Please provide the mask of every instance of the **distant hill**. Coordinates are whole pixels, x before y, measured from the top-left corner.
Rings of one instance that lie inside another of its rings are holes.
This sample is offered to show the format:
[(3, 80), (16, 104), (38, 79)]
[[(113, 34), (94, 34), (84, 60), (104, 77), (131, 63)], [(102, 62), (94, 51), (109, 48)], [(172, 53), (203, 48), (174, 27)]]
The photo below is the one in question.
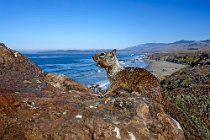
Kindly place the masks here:
[(124, 50), (127, 50), (149, 52), (160, 52), (167, 51), (190, 50), (202, 50), (200, 51), (210, 50), (210, 40), (202, 40), (198, 41), (192, 40), (182, 40), (171, 43), (151, 43), (141, 44), (134, 46), (129, 47)]
[(194, 40), (181, 40), (177, 41), (170, 44), (177, 44), (188, 43), (192, 43), (196, 41)]

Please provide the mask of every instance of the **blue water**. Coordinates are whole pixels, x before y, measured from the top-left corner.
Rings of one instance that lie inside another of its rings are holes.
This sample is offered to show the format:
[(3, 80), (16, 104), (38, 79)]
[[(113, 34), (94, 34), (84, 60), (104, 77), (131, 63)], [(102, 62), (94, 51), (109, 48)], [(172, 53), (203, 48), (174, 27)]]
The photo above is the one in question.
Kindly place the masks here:
[[(79, 82), (87, 85), (98, 84), (102, 86), (104, 86), (108, 83), (105, 70), (96, 66), (96, 64), (92, 59), (92, 55), (96, 52), (75, 52), (73, 53), (52, 54), (44, 54), (40, 53), (32, 54), (25, 54), (29, 59), (40, 67), (44, 72), (49, 73), (55, 73), (64, 74), (70, 77)], [(124, 61), (120, 61), (121, 64), (126, 67), (129, 66), (142, 67), (146, 67), (147, 65), (143, 59), (141, 59), (145, 56), (142, 54), (129, 54), (121, 53), (117, 55), (118, 59)]]

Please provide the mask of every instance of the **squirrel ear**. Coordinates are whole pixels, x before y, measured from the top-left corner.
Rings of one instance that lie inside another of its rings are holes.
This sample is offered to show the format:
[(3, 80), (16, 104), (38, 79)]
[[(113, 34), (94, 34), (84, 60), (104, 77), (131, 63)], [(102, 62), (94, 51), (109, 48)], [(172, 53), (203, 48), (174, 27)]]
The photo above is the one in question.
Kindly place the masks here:
[(110, 52), (115, 55), (117, 50), (115, 49), (114, 49)]

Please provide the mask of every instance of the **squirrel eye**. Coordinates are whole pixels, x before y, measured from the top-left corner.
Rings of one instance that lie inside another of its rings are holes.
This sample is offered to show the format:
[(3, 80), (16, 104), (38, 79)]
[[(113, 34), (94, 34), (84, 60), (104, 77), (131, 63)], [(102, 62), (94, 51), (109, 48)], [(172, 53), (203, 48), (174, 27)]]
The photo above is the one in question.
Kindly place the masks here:
[(106, 54), (106, 53), (103, 52), (98, 55), (103, 56)]

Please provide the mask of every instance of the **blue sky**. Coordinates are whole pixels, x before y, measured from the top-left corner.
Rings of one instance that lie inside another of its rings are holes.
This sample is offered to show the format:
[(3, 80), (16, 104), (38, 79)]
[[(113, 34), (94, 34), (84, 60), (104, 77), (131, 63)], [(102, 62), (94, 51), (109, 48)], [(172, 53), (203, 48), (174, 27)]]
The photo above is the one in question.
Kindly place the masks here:
[(183, 39), (193, 40), (210, 39), (210, 0), (0, 0), (0, 20), (0, 42), (4, 43), (11, 48), (21, 50), (25, 49), (29, 50), (70, 49), (94, 49), (98, 48), (102, 49), (109, 48), (123, 48), (143, 43), (156, 42), (171, 42)]

